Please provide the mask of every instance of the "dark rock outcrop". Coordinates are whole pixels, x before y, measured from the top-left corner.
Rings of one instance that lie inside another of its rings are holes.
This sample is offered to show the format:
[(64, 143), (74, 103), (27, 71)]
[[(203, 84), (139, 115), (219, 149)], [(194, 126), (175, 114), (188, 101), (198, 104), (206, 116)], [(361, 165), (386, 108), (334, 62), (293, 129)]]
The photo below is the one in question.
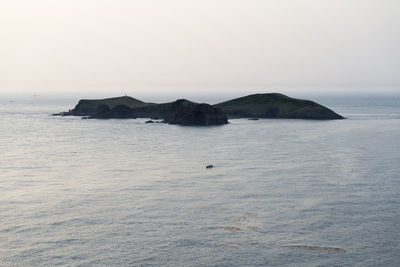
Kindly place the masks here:
[(123, 105), (118, 105), (114, 107), (111, 110), (110, 114), (111, 118), (125, 119), (132, 118), (136, 118), (134, 114), (134, 113), (133, 109), (127, 106)]
[(169, 111), (165, 114), (164, 118), (164, 122), (171, 124), (175, 124), (191, 126), (199, 126), (220, 125), (228, 123), (227, 118), (222, 114), (221, 109), (215, 108), (208, 104), (199, 104), (188, 101), (188, 100), (181, 99), (174, 102), (170, 105)]
[(136, 118), (134, 115), (133, 109), (130, 108), (124, 105), (118, 105), (112, 108), (111, 108), (107, 105), (99, 105), (96, 110), (96, 112), (92, 115), (87, 118), (92, 119), (127, 119)]
[(107, 119), (111, 116), (110, 115), (111, 110), (109, 106), (103, 104), (98, 106), (94, 115), (92, 115), (93, 118), (106, 119)]

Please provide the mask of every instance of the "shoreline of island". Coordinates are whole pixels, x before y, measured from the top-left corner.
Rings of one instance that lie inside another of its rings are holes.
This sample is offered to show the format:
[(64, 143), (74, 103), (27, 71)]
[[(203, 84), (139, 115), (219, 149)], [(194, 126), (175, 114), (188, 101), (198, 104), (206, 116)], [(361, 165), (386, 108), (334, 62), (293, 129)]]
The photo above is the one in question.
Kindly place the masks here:
[(292, 98), (279, 93), (263, 93), (250, 95), (226, 101), (213, 105), (205, 103), (197, 103), (184, 99), (179, 99), (173, 102), (163, 103), (147, 103), (129, 96), (118, 97), (102, 99), (83, 99), (71, 110), (54, 114), (60, 116), (78, 116), (88, 119), (125, 119), (148, 118), (152, 120), (160, 120), (165, 123), (189, 126), (200, 126), (223, 125), (228, 123), (228, 119), (240, 118), (263, 119), (295, 119), (318, 120), (340, 120), (345, 118), (330, 109), (310, 100)]

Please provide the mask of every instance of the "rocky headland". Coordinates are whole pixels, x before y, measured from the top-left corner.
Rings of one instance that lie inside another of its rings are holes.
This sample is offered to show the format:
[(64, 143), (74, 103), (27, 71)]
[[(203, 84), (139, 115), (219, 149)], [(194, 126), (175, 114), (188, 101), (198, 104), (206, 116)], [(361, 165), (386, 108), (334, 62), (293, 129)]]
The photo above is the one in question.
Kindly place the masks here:
[(54, 115), (69, 116), (81, 116), (85, 118), (96, 119), (114, 119), (147, 118), (161, 120), (165, 123), (192, 126), (224, 125), (228, 123), (228, 118), (249, 118), (300, 119), (327, 120), (344, 119), (343, 117), (331, 110), (323, 106), (312, 101), (292, 98), (278, 93), (271, 93), (269, 94), (256, 94), (234, 99), (214, 105), (195, 103), (184, 99), (180, 99), (173, 102), (159, 104), (153, 103), (147, 103), (131, 97), (127, 96), (95, 100), (80, 100), (74, 109), (67, 112), (63, 112)]

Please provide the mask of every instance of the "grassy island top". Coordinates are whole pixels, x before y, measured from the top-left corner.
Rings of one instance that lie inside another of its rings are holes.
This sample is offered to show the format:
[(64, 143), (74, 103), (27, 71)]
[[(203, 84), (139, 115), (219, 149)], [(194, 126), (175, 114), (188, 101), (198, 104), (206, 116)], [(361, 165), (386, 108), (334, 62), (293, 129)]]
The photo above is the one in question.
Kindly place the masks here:
[(262, 94), (255, 94), (238, 98), (220, 103), (213, 106), (220, 108), (224, 114), (231, 118), (251, 117), (264, 118), (282, 118), (305, 119), (320, 119), (324, 120), (335, 119), (343, 119), (343, 117), (329, 109), (319, 104), (309, 100), (298, 99), (292, 98), (280, 93), (266, 93)]

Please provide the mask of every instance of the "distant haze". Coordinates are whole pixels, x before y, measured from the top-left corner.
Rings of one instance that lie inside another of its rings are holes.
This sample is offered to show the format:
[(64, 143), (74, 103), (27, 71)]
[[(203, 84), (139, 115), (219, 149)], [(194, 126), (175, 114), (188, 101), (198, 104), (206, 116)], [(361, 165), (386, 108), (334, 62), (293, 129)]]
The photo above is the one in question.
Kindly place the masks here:
[(182, 0), (22, 0), (2, 0), (0, 4), (0, 92), (34, 93), (39, 92), (88, 92), (106, 92), (110, 94), (163, 93), (170, 91), (186, 93), (195, 92), (214, 93), (266, 91), (301, 92), (330, 92), (337, 90), (344, 92), (395, 92), (400, 89), (400, 1), (396, 0)]

